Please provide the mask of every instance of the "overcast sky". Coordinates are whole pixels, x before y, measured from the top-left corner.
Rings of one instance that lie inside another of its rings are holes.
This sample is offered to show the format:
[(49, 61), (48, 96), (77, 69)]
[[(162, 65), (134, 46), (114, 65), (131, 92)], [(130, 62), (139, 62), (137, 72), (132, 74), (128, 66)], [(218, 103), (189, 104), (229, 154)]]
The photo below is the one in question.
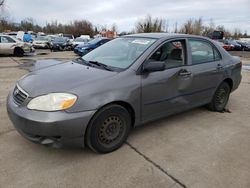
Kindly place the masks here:
[(53, 20), (57, 20), (62, 23), (67, 23), (75, 19), (86, 19), (97, 25), (105, 25), (109, 28), (114, 22), (118, 27), (119, 31), (129, 31), (134, 28), (136, 21), (148, 15), (163, 18), (168, 21), (169, 27), (173, 27), (175, 22), (178, 22), (179, 27), (183, 22), (189, 18), (197, 18), (202, 17), (204, 21), (208, 23), (212, 18), (216, 25), (223, 25), (229, 29), (239, 28), (242, 32), (247, 31), (250, 35), (250, 0), (105, 0), (68, 0), (64, 1), (60, 0), (6, 0), (5, 12), (9, 14), (14, 21), (19, 21), (27, 17), (33, 17), (39, 25), (44, 25)]

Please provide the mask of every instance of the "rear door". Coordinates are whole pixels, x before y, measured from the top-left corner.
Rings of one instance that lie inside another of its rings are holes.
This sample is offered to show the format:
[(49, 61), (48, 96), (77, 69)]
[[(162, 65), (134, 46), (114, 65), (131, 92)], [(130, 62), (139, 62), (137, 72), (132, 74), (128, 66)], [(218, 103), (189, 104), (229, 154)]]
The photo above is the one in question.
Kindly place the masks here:
[(215, 46), (211, 42), (207, 40), (194, 38), (189, 38), (188, 42), (190, 59), (191, 65), (190, 63), (192, 75), (192, 84), (189, 91), (190, 95), (187, 96), (187, 99), (192, 106), (196, 106), (204, 104), (210, 102), (213, 95), (218, 85), (223, 79), (223, 69), (224, 69), (221, 56), (219, 52)]

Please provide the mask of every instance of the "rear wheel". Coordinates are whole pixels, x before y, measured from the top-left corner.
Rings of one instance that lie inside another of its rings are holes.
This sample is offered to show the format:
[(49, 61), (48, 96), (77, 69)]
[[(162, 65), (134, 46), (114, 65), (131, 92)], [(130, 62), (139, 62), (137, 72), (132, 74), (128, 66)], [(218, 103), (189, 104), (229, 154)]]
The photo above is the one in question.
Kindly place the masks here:
[(96, 152), (102, 153), (106, 153), (111, 152), (119, 148), (120, 148), (127, 138), (131, 127), (131, 117), (129, 113), (126, 109), (121, 106), (117, 105), (109, 105), (100, 110), (93, 118), (90, 123), (87, 129), (86, 138), (87, 144), (89, 148)]
[(224, 82), (223, 82), (217, 89), (210, 104), (208, 106), (210, 110), (220, 112), (224, 110), (226, 106), (230, 95), (231, 89), (228, 83)]
[(15, 48), (14, 53), (15, 56), (19, 57), (23, 57), (24, 53), (23, 49), (19, 48)]

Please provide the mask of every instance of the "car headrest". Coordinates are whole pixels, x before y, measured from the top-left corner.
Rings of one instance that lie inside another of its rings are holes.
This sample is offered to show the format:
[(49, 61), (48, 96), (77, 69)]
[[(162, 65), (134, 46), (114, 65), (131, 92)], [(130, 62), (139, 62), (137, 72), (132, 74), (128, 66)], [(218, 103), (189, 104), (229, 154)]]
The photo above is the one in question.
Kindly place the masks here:
[(170, 54), (169, 57), (169, 59), (180, 60), (182, 60), (182, 49), (173, 49)]

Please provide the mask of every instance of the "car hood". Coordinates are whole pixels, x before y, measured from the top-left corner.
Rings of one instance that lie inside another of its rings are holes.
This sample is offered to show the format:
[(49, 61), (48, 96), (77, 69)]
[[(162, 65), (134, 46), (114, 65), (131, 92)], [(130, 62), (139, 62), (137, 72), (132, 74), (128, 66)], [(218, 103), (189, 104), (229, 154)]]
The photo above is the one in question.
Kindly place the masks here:
[(54, 42), (51, 44), (56, 45), (66, 44), (68, 42)]
[(83, 85), (84, 90), (84, 85), (91, 84), (95, 84), (95, 82), (100, 82), (105, 79), (109, 77), (113, 76), (117, 74), (117, 72), (113, 72), (105, 70), (87, 66), (69, 61), (71, 62), (56, 64), (52, 66), (35, 71), (28, 74), (18, 81), (18, 85), (29, 94), (30, 97), (35, 97), (37, 96), (55, 92), (70, 92), (70, 90)]
[(34, 43), (47, 43), (49, 41), (39, 40), (34, 40)]

